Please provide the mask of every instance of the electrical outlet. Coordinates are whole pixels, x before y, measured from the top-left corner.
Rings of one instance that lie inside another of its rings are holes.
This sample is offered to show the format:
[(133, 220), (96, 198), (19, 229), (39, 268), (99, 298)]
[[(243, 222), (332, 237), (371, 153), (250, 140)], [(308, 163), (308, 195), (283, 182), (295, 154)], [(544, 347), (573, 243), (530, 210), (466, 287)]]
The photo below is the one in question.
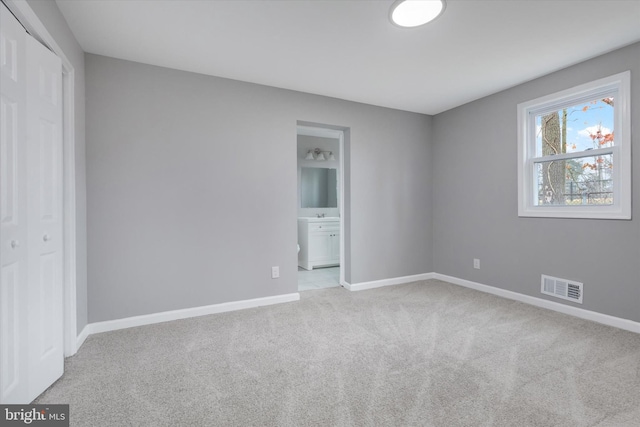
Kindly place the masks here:
[(271, 275), (272, 279), (275, 279), (280, 277), (279, 270), (279, 266), (273, 266), (271, 269)]
[(473, 262), (474, 269), (480, 269), (480, 260), (478, 259), (474, 259)]

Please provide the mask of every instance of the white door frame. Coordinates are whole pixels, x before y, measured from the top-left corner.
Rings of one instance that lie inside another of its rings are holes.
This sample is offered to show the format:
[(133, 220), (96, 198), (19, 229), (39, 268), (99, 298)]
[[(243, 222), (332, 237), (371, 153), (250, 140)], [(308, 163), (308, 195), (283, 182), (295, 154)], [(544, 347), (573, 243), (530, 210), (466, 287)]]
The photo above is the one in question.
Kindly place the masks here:
[(345, 164), (344, 161), (344, 131), (342, 130), (311, 126), (297, 125), (297, 135), (311, 136), (335, 139), (339, 140), (339, 193), (340, 191), (339, 204), (340, 242), (340, 285), (345, 286), (345, 236), (344, 213), (345, 200), (344, 179)]
[(5, 4), (32, 36), (46, 46), (62, 60), (63, 81), (62, 85), (63, 97), (63, 230), (64, 237), (63, 248), (63, 262), (64, 268), (63, 291), (64, 334), (64, 351), (65, 357), (71, 356), (77, 352), (77, 319), (76, 296), (76, 203), (75, 180), (75, 109), (74, 96), (75, 74), (74, 68), (63, 51), (27, 2), (23, 0), (4, 0)]

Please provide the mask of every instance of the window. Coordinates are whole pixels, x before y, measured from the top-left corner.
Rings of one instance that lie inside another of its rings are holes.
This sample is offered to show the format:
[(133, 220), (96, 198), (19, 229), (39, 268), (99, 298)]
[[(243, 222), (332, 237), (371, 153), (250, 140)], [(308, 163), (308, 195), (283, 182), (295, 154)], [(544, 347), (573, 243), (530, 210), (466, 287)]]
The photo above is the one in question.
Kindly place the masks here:
[(630, 71), (611, 76), (518, 105), (518, 152), (519, 216), (529, 217), (590, 218), (631, 219), (631, 150), (630, 127)]

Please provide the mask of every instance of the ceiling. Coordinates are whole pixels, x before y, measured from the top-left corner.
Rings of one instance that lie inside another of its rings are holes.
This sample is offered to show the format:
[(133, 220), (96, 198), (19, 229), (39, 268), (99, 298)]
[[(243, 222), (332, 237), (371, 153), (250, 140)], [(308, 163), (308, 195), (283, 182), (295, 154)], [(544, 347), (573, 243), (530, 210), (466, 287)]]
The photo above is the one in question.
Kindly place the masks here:
[(640, 40), (640, 0), (615, 1), (541, 0), (447, 0), (445, 13), (431, 23), (414, 29), (399, 28), (389, 22), (388, 15), (392, 0), (255, 0), (249, 1), (179, 0), (55, 0), (85, 52), (134, 61), (420, 113), (435, 114)]

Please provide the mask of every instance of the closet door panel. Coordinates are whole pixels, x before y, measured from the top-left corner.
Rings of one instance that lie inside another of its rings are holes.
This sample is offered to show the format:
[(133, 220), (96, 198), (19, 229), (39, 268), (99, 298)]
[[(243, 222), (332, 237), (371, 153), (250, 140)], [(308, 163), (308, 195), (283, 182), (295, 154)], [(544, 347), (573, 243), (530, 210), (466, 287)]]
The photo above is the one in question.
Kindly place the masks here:
[(62, 375), (64, 362), (63, 343), (63, 274), (62, 261), (63, 257), (62, 208), (62, 146), (61, 63), (60, 59), (31, 37), (27, 35), (27, 124), (28, 193), (29, 231), (29, 289), (30, 295), (29, 332), (33, 345), (29, 352), (30, 398), (36, 397)]
[(0, 403), (25, 403), (28, 399), (28, 367), (27, 363), (28, 347), (28, 313), (27, 308), (28, 300), (27, 203), (26, 122), (26, 32), (6, 8), (4, 4), (0, 4)]

